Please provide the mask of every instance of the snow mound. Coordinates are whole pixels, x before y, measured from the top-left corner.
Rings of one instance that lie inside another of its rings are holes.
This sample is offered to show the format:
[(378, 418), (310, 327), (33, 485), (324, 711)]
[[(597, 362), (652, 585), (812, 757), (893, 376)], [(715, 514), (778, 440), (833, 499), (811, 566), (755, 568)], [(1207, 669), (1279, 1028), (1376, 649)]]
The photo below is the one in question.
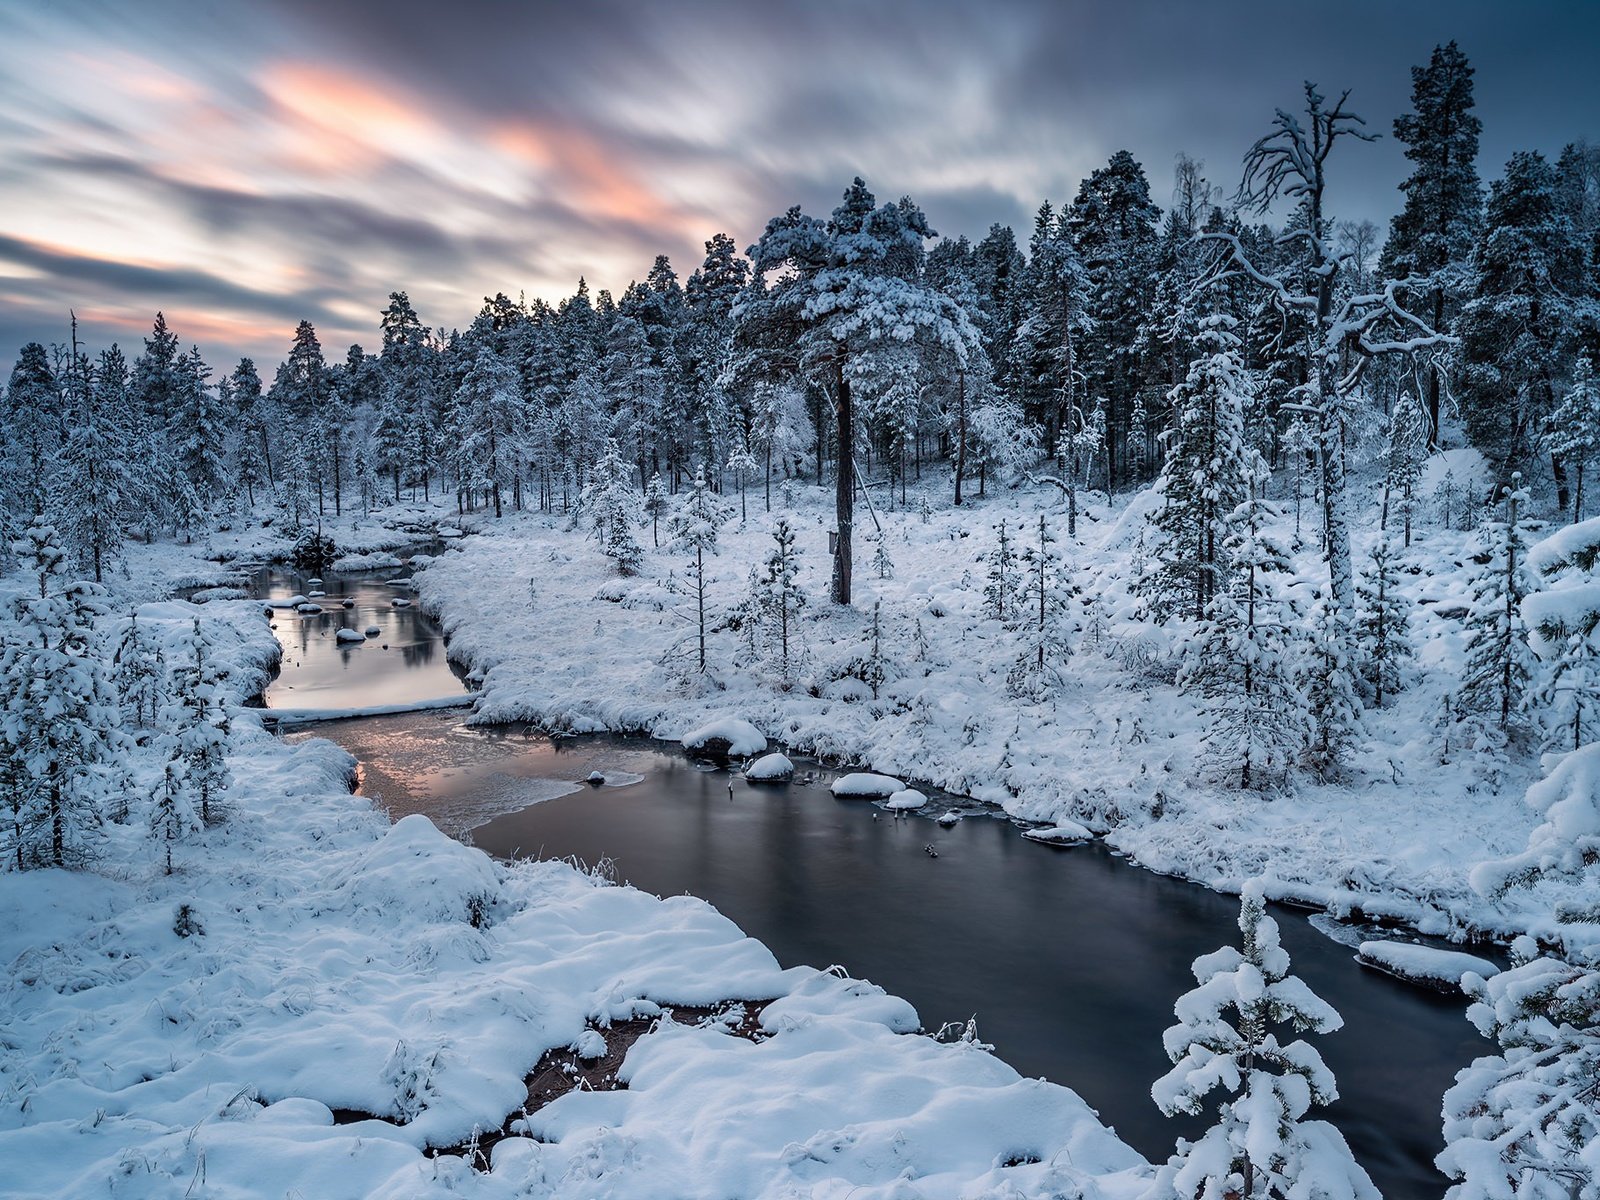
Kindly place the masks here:
[(500, 890), (496, 869), (489, 857), (445, 836), (424, 815), (414, 814), (402, 818), (356, 863), (349, 876), (336, 889), (350, 908), (390, 919), (431, 923), (466, 922), (477, 926)]
[(409, 607), (412, 603), (410, 599), (401, 597), (396, 597), (391, 600), (391, 606), (399, 608)]
[(336, 558), (331, 565), (335, 571), (346, 572), (395, 568), (402, 565), (402, 560), (389, 551), (375, 551), (368, 553), (353, 553)]
[(767, 746), (767, 738), (750, 722), (739, 718), (724, 718), (704, 725), (683, 736), (681, 743), (686, 750), (718, 757), (734, 756), (747, 757), (761, 753)]
[(958, 823), (962, 820), (962, 815), (954, 810), (948, 810), (936, 819), (938, 824), (945, 827), (951, 827)]
[(783, 753), (771, 753), (754, 760), (745, 769), (744, 774), (747, 779), (756, 782), (786, 782), (793, 777), (795, 770), (793, 762)]
[(295, 610), (302, 615), (315, 615), (320, 614), (324, 611), (322, 605), (309, 601), (295, 605)]
[(1093, 833), (1084, 826), (1072, 821), (1063, 819), (1054, 826), (1024, 830), (1023, 836), (1031, 840), (1049, 844), (1069, 844), (1092, 840)]
[(1408, 981), (1447, 991), (1460, 990), (1462, 977), (1470, 972), (1486, 979), (1498, 973), (1498, 968), (1487, 960), (1467, 953), (1443, 950), (1421, 945), (1391, 941), (1365, 941), (1360, 944), (1357, 957), (1361, 963)]
[(362, 644), (365, 640), (365, 636), (358, 630), (347, 628), (340, 628), (336, 634), (336, 640), (342, 644)]
[(833, 782), (830, 791), (836, 797), (882, 799), (906, 790), (906, 785), (898, 779), (889, 776), (864, 772), (846, 774)]
[(374, 625), (369, 625), (364, 631), (364, 635), (369, 638), (381, 635), (381, 627)]
[(928, 798), (923, 792), (908, 788), (893, 793), (887, 800), (886, 807), (895, 810), (910, 810), (922, 807), (927, 803)]

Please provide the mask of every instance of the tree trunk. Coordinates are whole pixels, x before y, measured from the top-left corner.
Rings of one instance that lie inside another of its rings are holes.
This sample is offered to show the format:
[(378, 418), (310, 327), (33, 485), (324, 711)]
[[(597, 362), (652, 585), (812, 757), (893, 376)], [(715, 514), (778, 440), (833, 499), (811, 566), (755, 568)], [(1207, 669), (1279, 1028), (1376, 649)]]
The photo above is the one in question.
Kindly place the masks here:
[(836, 360), (838, 447), (836, 479), (836, 510), (837, 532), (832, 581), (832, 599), (839, 604), (848, 606), (851, 602), (852, 538), (855, 480), (853, 450), (853, 410), (849, 379), (846, 374), (843, 353)]

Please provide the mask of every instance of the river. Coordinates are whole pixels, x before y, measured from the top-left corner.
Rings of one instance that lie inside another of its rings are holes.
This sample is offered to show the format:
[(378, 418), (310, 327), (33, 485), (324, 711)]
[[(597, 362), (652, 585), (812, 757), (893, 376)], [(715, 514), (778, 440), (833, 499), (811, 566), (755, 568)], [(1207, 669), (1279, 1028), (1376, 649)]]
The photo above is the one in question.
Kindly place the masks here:
[[(1176, 1137), (1200, 1126), (1162, 1117), (1148, 1088), (1169, 1066), (1160, 1044), (1177, 996), (1193, 985), (1189, 962), (1236, 937), (1237, 899), (1135, 867), (1098, 844), (1063, 849), (1037, 844), (982, 806), (933, 793), (928, 815), (955, 806), (970, 815), (948, 829), (921, 815), (897, 818), (865, 801), (836, 801), (826, 789), (832, 774), (802, 761), (811, 781), (765, 787), (691, 762), (673, 748), (647, 739), (600, 737), (554, 741), (521, 728), (472, 729), (457, 715), (424, 712), (338, 721), (314, 728), (350, 750), (362, 764), (361, 789), (398, 815), (423, 811), (447, 831), (500, 856), (531, 855), (609, 862), (619, 879), (658, 894), (688, 893), (705, 898), (773, 951), (782, 964), (838, 965), (914, 1002), (927, 1028), (976, 1016), (978, 1035), (1021, 1072), (1072, 1086), (1132, 1145), (1154, 1159), (1164, 1158)], [(1363, 935), (1279, 906), (1275, 911), (1296, 972), (1342, 1013), (1346, 1028), (1315, 1042), (1339, 1080), (1341, 1099), (1327, 1111), (1389, 1200), (1438, 1198), (1447, 1182), (1430, 1165), (1440, 1143), (1440, 1099), (1458, 1069), (1488, 1048), (1463, 1017), (1464, 1000), (1415, 988), (1358, 966), (1347, 943)], [(447, 665), (436, 626), (412, 607), (397, 618), (391, 599), (410, 594), (375, 576), (326, 583), (329, 597), (352, 596), (356, 607), (311, 618), (278, 617), (285, 666), (267, 696), (272, 706), (342, 708), (446, 695), (462, 686)], [(395, 632), (347, 650), (307, 621), (364, 628), (370, 621)], [(307, 588), (294, 573), (275, 570), (257, 581), (279, 598)], [(601, 787), (584, 783), (593, 771), (606, 777)]]

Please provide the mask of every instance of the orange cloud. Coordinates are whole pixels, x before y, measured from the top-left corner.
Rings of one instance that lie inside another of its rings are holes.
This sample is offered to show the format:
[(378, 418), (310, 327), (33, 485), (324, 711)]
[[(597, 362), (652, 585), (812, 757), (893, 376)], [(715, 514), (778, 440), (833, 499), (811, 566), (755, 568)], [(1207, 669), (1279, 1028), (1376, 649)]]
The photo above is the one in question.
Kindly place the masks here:
[(368, 168), (386, 157), (399, 156), (442, 140), (444, 132), (431, 117), (395, 98), (393, 92), (345, 71), (336, 71), (308, 62), (282, 61), (266, 65), (258, 82), (275, 107), (291, 139), (290, 158), (299, 165), (314, 170), (347, 172), (352, 166)]

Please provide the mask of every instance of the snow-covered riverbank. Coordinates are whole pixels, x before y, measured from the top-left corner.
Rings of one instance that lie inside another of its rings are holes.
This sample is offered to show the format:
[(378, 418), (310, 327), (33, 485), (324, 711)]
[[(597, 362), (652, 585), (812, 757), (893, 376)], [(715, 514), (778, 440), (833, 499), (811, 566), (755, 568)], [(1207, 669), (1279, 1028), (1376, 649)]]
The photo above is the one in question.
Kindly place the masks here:
[[(627, 580), (565, 519), (526, 514), (492, 526), (418, 575), (419, 595), (441, 617), (456, 658), (482, 682), (476, 721), (530, 720), (554, 729), (638, 731), (674, 739), (711, 718), (744, 717), (786, 746), (993, 801), (1021, 819), (1085, 824), (1150, 868), (1234, 891), (1247, 878), (1264, 874), (1271, 894), (1445, 934), (1479, 931), (1505, 936), (1548, 925), (1550, 896), (1521, 894), (1492, 905), (1469, 886), (1472, 868), (1522, 852), (1538, 819), (1522, 797), (1539, 772), (1533, 760), (1502, 762), (1490, 778), (1481, 759), (1447, 743), (1436, 724), (1463, 662), (1470, 533), (1421, 527), (1403, 575), (1418, 653), (1410, 685), (1392, 707), (1368, 712), (1349, 774), (1331, 783), (1300, 779), (1292, 793), (1248, 793), (1196, 783), (1201, 714), (1171, 683), (1168, 632), (1134, 620), (1130, 592), (1150, 493), (1086, 506), (1073, 541), (1055, 489), (1014, 492), (959, 510), (878, 512), (893, 577), (859, 570), (857, 604), (845, 611), (827, 603), (826, 496), (803, 488), (790, 515), (798, 534), (802, 586), (813, 598), (798, 624), (804, 664), (785, 682), (771, 664), (751, 659), (739, 631), (719, 627), (711, 634), (708, 676), (684, 670), (682, 648), (694, 611), (681, 552), (647, 549), (640, 575)], [(985, 554), (1002, 519), (1024, 547), (1041, 511), (1046, 513), (1082, 595), (1094, 599), (1052, 700), (1040, 703), (1011, 696), (1006, 677), (1019, 652), (1020, 638), (984, 612)], [(769, 550), (771, 522), (756, 499), (744, 528), (731, 521), (707, 572), (717, 621), (746, 594), (748, 573)], [(875, 601), (888, 677), (875, 700), (857, 675), (870, 649)], [(1314, 547), (1301, 552), (1303, 574), (1315, 576)]]
[[(699, 899), (657, 899), (557, 863), (497, 863), (412, 816), (395, 824), (347, 788), (352, 759), (325, 740), (290, 746), (264, 732), (255, 712), (234, 707), (223, 820), (177, 844), (170, 876), (146, 824), (158, 754), (132, 751), (129, 813), (107, 827), (91, 870), (0, 874), (0, 960), (10, 967), (0, 999), (0, 1152), (7, 1195), (36, 1196), (600, 1197), (1056, 1195), (1088, 1186), (1111, 1198), (1137, 1195), (1149, 1171), (1067, 1088), (1025, 1079), (977, 1045), (914, 1036), (916, 1012), (874, 986), (808, 967), (782, 971), (770, 953)], [(549, 1050), (597, 1051), (612, 1021), (661, 1017), (627, 1054), (624, 1091), (576, 1091), (533, 1113), (491, 1152), (492, 1170), (475, 1172), (462, 1155), (434, 1153), (499, 1129), (528, 1103), (525, 1077)], [(216, 599), (200, 605), (168, 600), (140, 607), (141, 627), (168, 642), (203, 621), (228, 668), (232, 705), (253, 694), (279, 650), (255, 601)], [(678, 1022), (661, 1009), (733, 1000), (762, 1001), (755, 1037), (734, 1035), (735, 1021)], [(161, 555), (179, 575), (181, 551)]]

